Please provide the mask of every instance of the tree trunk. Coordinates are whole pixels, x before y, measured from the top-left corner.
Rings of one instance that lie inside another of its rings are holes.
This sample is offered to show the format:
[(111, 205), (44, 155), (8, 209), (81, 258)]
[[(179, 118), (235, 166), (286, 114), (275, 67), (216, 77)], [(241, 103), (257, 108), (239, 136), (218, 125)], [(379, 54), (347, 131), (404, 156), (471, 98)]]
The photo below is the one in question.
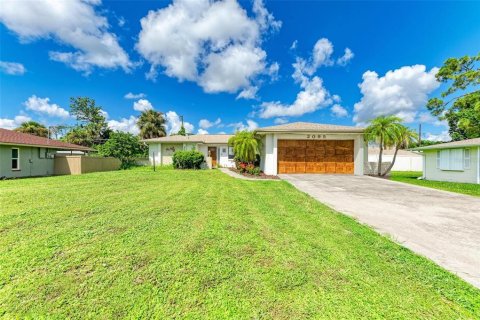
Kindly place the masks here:
[(380, 175), (381, 177), (381, 169), (382, 161), (383, 145), (383, 137), (380, 139), (379, 154), (378, 171), (377, 173), (379, 177)]
[(394, 155), (391, 163), (384, 173), (381, 175), (383, 176), (387, 175), (391, 170), (393, 167), (396, 160), (396, 157), (399, 149), (399, 145), (397, 145), (395, 149)]

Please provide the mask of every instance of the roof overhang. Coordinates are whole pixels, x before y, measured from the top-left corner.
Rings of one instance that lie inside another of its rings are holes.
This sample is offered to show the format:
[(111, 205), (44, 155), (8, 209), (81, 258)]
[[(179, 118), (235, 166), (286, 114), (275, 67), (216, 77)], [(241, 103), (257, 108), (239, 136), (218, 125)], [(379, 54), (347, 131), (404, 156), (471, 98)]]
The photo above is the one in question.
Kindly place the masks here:
[(96, 150), (91, 148), (85, 147), (74, 148), (72, 147), (62, 147), (50, 145), (44, 144), (46, 145), (30, 144), (14, 143), (4, 142), (0, 142), (0, 145), (19, 146), (31, 147), (35, 147), (53, 149), (62, 150), (66, 150), (71, 151), (69, 150), (80, 151), (94, 151)]

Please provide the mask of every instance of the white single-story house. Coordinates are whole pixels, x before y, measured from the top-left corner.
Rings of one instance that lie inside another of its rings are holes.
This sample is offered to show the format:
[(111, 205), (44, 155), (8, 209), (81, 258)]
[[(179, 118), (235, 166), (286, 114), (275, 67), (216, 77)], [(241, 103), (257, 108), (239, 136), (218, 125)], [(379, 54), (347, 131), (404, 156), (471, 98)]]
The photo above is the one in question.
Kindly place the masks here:
[[(364, 129), (359, 127), (300, 122), (286, 124), (256, 129), (257, 134), (262, 137), (261, 160), (260, 166), (262, 171), (269, 175), (273, 175), (285, 173), (312, 173), (347, 174), (364, 175), (364, 164), (367, 160), (367, 148), (363, 135)], [(192, 135), (188, 136), (172, 136), (142, 140), (149, 145), (149, 155), (151, 163), (162, 164), (171, 164), (173, 153), (178, 150), (186, 150), (195, 149), (203, 152), (206, 158), (211, 158), (212, 165), (218, 162), (221, 166), (233, 166), (233, 148), (228, 146), (228, 140), (232, 135)]]
[(480, 137), (474, 139), (470, 139), (422, 147), (412, 149), (421, 152), (424, 158), (423, 173), (423, 178), (427, 180), (431, 180), (457, 182), (472, 183), (480, 184)]
[(184, 150), (197, 150), (203, 153), (207, 162), (208, 168), (216, 167), (219, 165), (223, 167), (233, 167), (235, 164), (233, 160), (234, 156), (233, 152), (233, 148), (228, 146), (228, 141), (232, 135), (222, 134), (200, 134), (196, 135), (186, 135), (188, 136), (177, 135), (141, 140), (149, 145), (149, 159), (151, 164), (155, 163), (157, 165), (167, 165), (172, 164), (172, 158), (175, 151)]
[[(423, 171), (423, 159), (422, 155), (411, 151), (405, 150), (398, 150), (396, 159), (391, 171)], [(378, 164), (379, 156), (379, 147), (369, 147), (368, 152), (368, 162)], [(382, 162), (392, 163), (395, 149), (391, 148), (383, 150), (382, 156)]]

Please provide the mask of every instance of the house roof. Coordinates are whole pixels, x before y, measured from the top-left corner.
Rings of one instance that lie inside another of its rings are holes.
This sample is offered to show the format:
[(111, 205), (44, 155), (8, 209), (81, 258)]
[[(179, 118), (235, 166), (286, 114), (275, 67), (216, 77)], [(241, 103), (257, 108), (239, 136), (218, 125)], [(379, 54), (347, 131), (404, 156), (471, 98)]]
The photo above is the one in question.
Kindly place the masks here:
[(54, 149), (71, 150), (88, 151), (92, 151), (93, 149), (86, 147), (57, 140), (40, 137), (33, 135), (0, 128), (0, 145), (16, 145), (35, 146), (49, 148)]
[(185, 136), (179, 135), (169, 136), (157, 138), (149, 139), (145, 139), (141, 141), (147, 143), (193, 143), (216, 144), (224, 144), (228, 143), (228, 140), (234, 135), (222, 134), (200, 134), (196, 135), (189, 135)]
[(423, 147), (419, 147), (411, 150), (419, 150), (417, 151), (426, 150), (439, 149), (456, 148), (474, 146), (480, 146), (480, 138), (476, 138), (472, 139), (469, 139), (458, 141), (433, 145)]
[(304, 122), (295, 122), (274, 126), (265, 127), (255, 130), (260, 133), (275, 132), (318, 132), (343, 133), (364, 133), (364, 128), (360, 127), (335, 125), (314, 123)]

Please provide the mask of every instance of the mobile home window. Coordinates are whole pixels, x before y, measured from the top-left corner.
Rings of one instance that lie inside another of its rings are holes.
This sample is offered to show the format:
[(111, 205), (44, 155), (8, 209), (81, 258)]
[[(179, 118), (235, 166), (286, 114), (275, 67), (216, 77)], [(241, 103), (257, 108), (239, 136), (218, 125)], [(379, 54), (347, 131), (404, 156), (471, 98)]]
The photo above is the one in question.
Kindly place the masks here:
[(460, 171), (464, 169), (464, 149), (447, 149), (438, 151), (437, 156), (437, 166), (439, 163), (439, 170), (453, 170)]
[(233, 147), (228, 147), (228, 159), (233, 159), (234, 157), (234, 151)]
[(471, 160), (470, 149), (465, 149), (464, 152), (464, 168), (466, 169), (470, 169), (470, 164)]
[(17, 148), (12, 148), (11, 153), (11, 166), (12, 170), (20, 170), (19, 152), (19, 149)]

